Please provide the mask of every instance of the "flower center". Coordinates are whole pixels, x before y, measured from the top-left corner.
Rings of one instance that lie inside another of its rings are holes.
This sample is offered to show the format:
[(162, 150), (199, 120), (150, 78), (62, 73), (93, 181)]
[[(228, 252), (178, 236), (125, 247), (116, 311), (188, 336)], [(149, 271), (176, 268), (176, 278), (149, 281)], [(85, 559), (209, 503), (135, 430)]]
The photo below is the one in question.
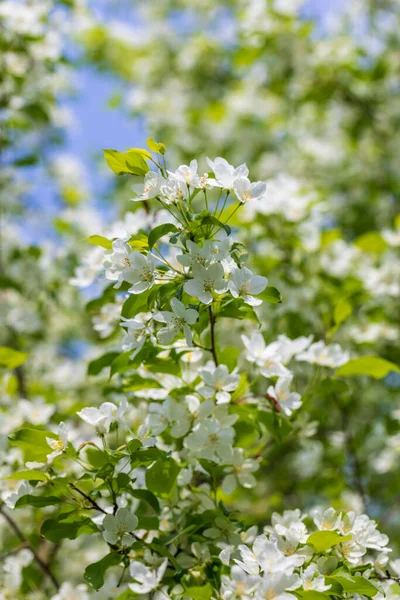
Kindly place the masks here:
[(186, 320), (182, 317), (174, 316), (171, 322), (171, 324), (173, 329), (179, 329), (184, 325), (185, 321)]
[(239, 288), (239, 294), (242, 295), (249, 295), (249, 284), (247, 283), (242, 283)]
[(245, 582), (239, 581), (236, 585), (236, 592), (237, 594), (240, 598), (245, 595), (246, 591), (246, 587), (244, 583)]
[(321, 527), (324, 529), (331, 529), (332, 527), (332, 523), (330, 521), (326, 520), (325, 520), (321, 523)]
[(127, 257), (125, 257), (122, 262), (123, 262), (124, 266), (127, 267), (131, 267), (131, 263), (129, 258)]
[(214, 385), (215, 389), (219, 391), (222, 390), (225, 384), (225, 382), (224, 381), (220, 379), (216, 379), (214, 382)]
[(205, 281), (204, 279), (204, 290), (207, 291), (211, 291), (214, 289), (215, 285), (215, 280), (210, 279), (206, 279)]
[(152, 281), (153, 277), (153, 273), (152, 270), (146, 267), (143, 267), (140, 271), (140, 279), (147, 282)]

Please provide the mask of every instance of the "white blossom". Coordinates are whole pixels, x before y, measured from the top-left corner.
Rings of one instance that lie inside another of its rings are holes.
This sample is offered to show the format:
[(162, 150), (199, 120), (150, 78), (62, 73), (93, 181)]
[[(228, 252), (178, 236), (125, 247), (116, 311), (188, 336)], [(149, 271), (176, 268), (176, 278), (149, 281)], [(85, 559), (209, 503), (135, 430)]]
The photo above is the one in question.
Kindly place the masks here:
[(115, 404), (108, 402), (103, 402), (99, 408), (91, 407), (84, 408), (76, 413), (81, 417), (85, 422), (93, 426), (98, 434), (108, 433), (112, 423), (119, 423), (127, 408), (127, 402), (124, 397), (118, 408)]
[(162, 323), (166, 323), (166, 327), (163, 328), (158, 332), (157, 337), (160, 343), (165, 344), (170, 344), (183, 328), (186, 342), (190, 347), (192, 343), (192, 333), (189, 325), (194, 325), (198, 318), (199, 314), (196, 310), (190, 308), (186, 308), (182, 302), (176, 298), (173, 298), (170, 303), (173, 312), (163, 311), (154, 315), (154, 319)]
[(47, 455), (47, 462), (50, 463), (57, 457), (61, 455), (67, 448), (68, 444), (68, 430), (65, 424), (61, 422), (58, 428), (58, 435), (59, 439), (54, 439), (46, 436), (46, 440), (53, 452)]
[(279, 406), (283, 413), (290, 417), (293, 411), (300, 407), (302, 403), (300, 394), (296, 392), (290, 392), (289, 390), (293, 375), (285, 375), (280, 377), (275, 385), (268, 388), (267, 393)]
[(138, 522), (138, 517), (127, 508), (123, 507), (118, 509), (115, 515), (106, 515), (103, 520), (102, 524), (104, 528), (103, 535), (104, 539), (109, 543), (115, 545), (118, 541), (123, 546), (131, 545), (135, 538), (130, 534), (137, 528)]
[(168, 559), (165, 559), (157, 569), (150, 569), (145, 565), (138, 561), (131, 562), (129, 571), (135, 582), (129, 584), (130, 589), (137, 594), (146, 594), (157, 588), (163, 577), (168, 563)]
[(133, 184), (132, 189), (138, 196), (132, 199), (135, 201), (148, 200), (154, 198), (159, 194), (161, 186), (164, 180), (160, 174), (153, 171), (150, 171), (146, 173), (143, 184)]
[(339, 344), (326, 345), (324, 341), (321, 341), (314, 343), (306, 350), (296, 355), (296, 360), (333, 368), (336, 368), (348, 362), (350, 356), (348, 352), (343, 350)]
[(236, 180), (240, 177), (247, 177), (249, 172), (247, 166), (243, 164), (236, 168), (231, 165), (223, 158), (217, 157), (213, 162), (207, 157), (207, 162), (210, 168), (213, 172), (215, 176), (215, 179), (212, 184), (225, 189), (232, 189)]
[(239, 201), (243, 203), (260, 200), (264, 196), (266, 189), (266, 184), (260, 181), (252, 183), (250, 181), (247, 177), (240, 177), (235, 180), (233, 186), (234, 191)]
[(222, 364), (217, 366), (210, 362), (206, 367), (199, 369), (199, 373), (202, 378), (204, 383), (197, 387), (197, 391), (206, 398), (212, 398), (215, 396), (218, 404), (224, 404), (230, 402), (231, 398), (231, 392), (235, 391), (240, 381), (240, 376), (234, 372), (230, 374), (227, 366)]
[(234, 298), (242, 297), (245, 303), (254, 306), (259, 306), (262, 302), (262, 300), (253, 296), (259, 294), (264, 290), (268, 283), (268, 279), (262, 276), (254, 275), (248, 268), (244, 267), (242, 268), (234, 268), (231, 273), (231, 278), (228, 284), (230, 292)]
[(213, 293), (224, 293), (227, 288), (227, 282), (224, 278), (224, 271), (222, 265), (219, 263), (215, 263), (206, 268), (198, 264), (194, 264), (192, 268), (193, 279), (187, 281), (184, 285), (184, 290), (189, 294), (198, 298), (203, 304), (210, 304), (213, 299)]

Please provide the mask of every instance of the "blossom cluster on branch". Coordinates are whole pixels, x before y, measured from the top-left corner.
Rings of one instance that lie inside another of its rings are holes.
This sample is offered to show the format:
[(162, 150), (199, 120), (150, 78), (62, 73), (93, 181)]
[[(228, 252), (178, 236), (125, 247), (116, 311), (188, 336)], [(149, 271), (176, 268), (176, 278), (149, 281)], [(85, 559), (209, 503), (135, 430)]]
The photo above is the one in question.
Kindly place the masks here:
[[(389, 563), (388, 539), (368, 516), (317, 509), (309, 517), (298, 509), (274, 515), (270, 526), (229, 507), (229, 499), (238, 487), (249, 490), (257, 486), (257, 475), (266, 468), (265, 456), (270, 444), (286, 437), (309, 435), (314, 425), (302, 422), (304, 407), (313, 396), (315, 383), (327, 374), (340, 385), (334, 374), (345, 374), (355, 360), (337, 344), (328, 344), (309, 335), (291, 339), (283, 333), (266, 343), (259, 311), (265, 302), (277, 307), (282, 299), (279, 291), (249, 268), (250, 256), (229, 225), (232, 216), (247, 204), (260, 201), (268, 188), (264, 182), (251, 182), (246, 164), (235, 168), (220, 157), (207, 163), (211, 171), (199, 174), (196, 160), (171, 172), (166, 166), (164, 145), (148, 139), (149, 150), (104, 151), (112, 171), (144, 178), (143, 184), (134, 185), (135, 201), (144, 202), (147, 212), (163, 210), (163, 222), (145, 233), (111, 239), (96, 235), (89, 240), (104, 249), (104, 275), (109, 284), (104, 293), (110, 306), (119, 306), (122, 335), (120, 351), (107, 353), (92, 363), (97, 372), (109, 366), (111, 376), (119, 381), (119, 396), (94, 406), (84, 405), (54, 432), (30, 424), (9, 435), (10, 446), (23, 455), (23, 467), (7, 478), (20, 484), (4, 496), (0, 509), (26, 548), (5, 560), (5, 572), (15, 566), (17, 574), (33, 560), (53, 587), (59, 588), (51, 600), (100, 597), (126, 599), (131, 597), (209, 600), (213, 598), (302, 599), (396, 594), (396, 562)], [(43, 509), (46, 517), (40, 524), (40, 535), (52, 545), (90, 535), (103, 549), (103, 555), (83, 569), (87, 585), (59, 582), (49, 562), (43, 561), (10, 514), (30, 506)], [(221, 332), (227, 327), (242, 344), (222, 344)], [(309, 378), (297, 380), (296, 365), (310, 364)], [(133, 389), (141, 404), (133, 406), (126, 398)], [(240, 333), (243, 319), (253, 324), (252, 332)], [(15, 574), (15, 590), (21, 582)], [(149, 161), (157, 168), (150, 172)]]

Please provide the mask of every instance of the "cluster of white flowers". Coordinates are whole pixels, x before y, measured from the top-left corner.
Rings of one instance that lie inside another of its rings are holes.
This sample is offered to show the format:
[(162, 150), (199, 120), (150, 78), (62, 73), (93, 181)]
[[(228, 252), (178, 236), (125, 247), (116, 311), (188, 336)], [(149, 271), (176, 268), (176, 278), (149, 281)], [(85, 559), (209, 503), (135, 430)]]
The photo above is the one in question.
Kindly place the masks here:
[[(242, 598), (293, 600), (302, 592), (329, 592), (334, 590), (338, 594), (338, 584), (344, 580), (343, 588), (347, 591), (356, 590), (357, 572), (362, 571), (361, 567), (368, 567), (363, 572), (367, 584), (371, 585), (371, 596), (384, 591), (384, 587), (379, 580), (379, 574), (383, 572), (389, 561), (388, 537), (377, 530), (377, 524), (366, 515), (358, 515), (354, 513), (341, 514), (332, 509), (325, 510), (317, 509), (311, 514), (317, 531), (311, 532), (304, 521), (309, 518), (298, 509), (285, 511), (283, 515), (273, 513), (271, 525), (264, 528), (264, 533), (235, 548), (229, 546), (221, 551), (220, 558), (226, 564), (236, 563), (231, 567), (230, 575), (222, 576), (222, 597), (226, 600), (232, 600)], [(355, 577), (343, 568), (343, 563), (347, 563), (353, 568)], [(377, 570), (378, 576), (374, 576), (373, 569)], [(254, 539), (251, 548), (248, 544)], [(347, 580), (349, 587), (345, 586)]]
[[(200, 176), (196, 160), (171, 172), (160, 156), (159, 171), (147, 171), (143, 184), (135, 185), (136, 199), (149, 207), (162, 206), (154, 219), (151, 210), (131, 212), (120, 222), (103, 230), (107, 237), (93, 235), (92, 242), (101, 245), (76, 272), (75, 285), (88, 285), (103, 271), (108, 285), (102, 297), (88, 304), (93, 327), (108, 352), (89, 364), (89, 375), (110, 366), (115, 385), (104, 388), (106, 396), (99, 401), (92, 393), (73, 406), (74, 423), (62, 414), (45, 434), (36, 458), (16, 450), (2, 470), (3, 478), (12, 476), (12, 463), (33, 471), (32, 481), (23, 472), (1, 482), (1, 499), (8, 509), (16, 510), (30, 502), (41, 502), (41, 489), (53, 482), (59, 472), (67, 480), (67, 502), (77, 502), (81, 511), (92, 511), (82, 530), (100, 533), (101, 544), (108, 544), (114, 566), (124, 565), (123, 588), (137, 594), (150, 594), (161, 600), (184, 595), (194, 566), (208, 563), (220, 551), (222, 586), (220, 592), (224, 600), (243, 598), (292, 600), (304, 591), (324, 593), (343, 584), (343, 570), (356, 586), (359, 577), (383, 590), (376, 574), (386, 577), (388, 561), (387, 540), (366, 516), (315, 512), (313, 519), (319, 531), (335, 536), (321, 542), (306, 531), (310, 520), (296, 511), (273, 517), (272, 527), (267, 527), (261, 537), (256, 527), (244, 532), (223, 512), (219, 500), (257, 487), (267, 445), (288, 431), (306, 440), (316, 433), (317, 421), (310, 421), (302, 406), (321, 373), (330, 377), (350, 360), (350, 353), (337, 343), (302, 335), (293, 339), (281, 334), (275, 337), (253, 324), (262, 321), (267, 302), (279, 303), (280, 294), (265, 277), (254, 274), (245, 264), (250, 258), (244, 245), (235, 241), (228, 223), (242, 207), (268, 202), (268, 186), (263, 182), (251, 183), (246, 165), (235, 167), (220, 157), (207, 163), (212, 171)], [(55, 413), (54, 406), (38, 397), (31, 417), (25, 401), (4, 425), (4, 434), (28, 422), (41, 428)], [(177, 520), (189, 515), (205, 520), (195, 540), (177, 535)], [(87, 586), (63, 583), (54, 598), (92, 597)], [(314, 469), (315, 455), (305, 443), (297, 458), (308, 462), (298, 472)], [(327, 261), (326, 273), (334, 277), (342, 276), (342, 264)], [(171, 579), (171, 567), (185, 569), (184, 585)], [(113, 574), (105, 578), (104, 593), (117, 593)], [(389, 459), (384, 452), (376, 457), (376, 470), (383, 472)], [(158, 489), (157, 477), (172, 486), (169, 492)], [(349, 244), (356, 269), (361, 252)], [(147, 516), (142, 503), (148, 503), (159, 516)], [(104, 486), (92, 487), (97, 478), (103, 478)], [(380, 553), (372, 563), (368, 562), (373, 550)], [(239, 325), (241, 318), (249, 319), (246, 329)], [(168, 550), (159, 553), (159, 538)], [(120, 343), (114, 341), (121, 329), (124, 333)], [(168, 536), (178, 536), (176, 543), (169, 543)], [(228, 341), (220, 343), (223, 330)], [(338, 433), (337, 444), (345, 443)], [(64, 379), (72, 374), (66, 369)]]

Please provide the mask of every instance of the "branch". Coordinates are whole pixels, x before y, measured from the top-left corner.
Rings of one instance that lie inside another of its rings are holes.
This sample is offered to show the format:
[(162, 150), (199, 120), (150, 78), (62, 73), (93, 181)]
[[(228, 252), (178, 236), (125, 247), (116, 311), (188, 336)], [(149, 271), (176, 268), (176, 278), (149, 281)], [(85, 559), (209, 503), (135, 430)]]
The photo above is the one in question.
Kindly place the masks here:
[(369, 512), (369, 500), (367, 492), (363, 482), (362, 468), (357, 456), (352, 435), (349, 430), (348, 414), (347, 416), (342, 408), (341, 411), (342, 413), (343, 429), (345, 436), (345, 445), (348, 455), (352, 476), (353, 487), (358, 491), (362, 502), (364, 512), (368, 514)]
[(216, 352), (215, 335), (215, 318), (213, 313), (211, 303), (208, 308), (210, 321), (211, 343), (211, 350), (213, 357), (215, 365), (218, 366), (218, 360)]
[(35, 549), (31, 544), (25, 535), (19, 528), (13, 519), (4, 509), (4, 505), (0, 503), (0, 512), (9, 525), (16, 535), (26, 547), (30, 549), (33, 555), (35, 560), (43, 572), (51, 581), (56, 589), (58, 590), (60, 586), (56, 578), (52, 572), (50, 568), (40, 557)]
[(91, 503), (91, 508), (94, 508), (99, 511), (106, 515), (109, 514), (97, 504), (97, 502), (78, 488), (72, 483), (70, 483), (70, 487), (73, 489)]
[(399, 584), (400, 584), (400, 577), (392, 576), (388, 570), (386, 570), (386, 574), (385, 576), (381, 576), (377, 575), (375, 577), (380, 581), (393, 581)]

